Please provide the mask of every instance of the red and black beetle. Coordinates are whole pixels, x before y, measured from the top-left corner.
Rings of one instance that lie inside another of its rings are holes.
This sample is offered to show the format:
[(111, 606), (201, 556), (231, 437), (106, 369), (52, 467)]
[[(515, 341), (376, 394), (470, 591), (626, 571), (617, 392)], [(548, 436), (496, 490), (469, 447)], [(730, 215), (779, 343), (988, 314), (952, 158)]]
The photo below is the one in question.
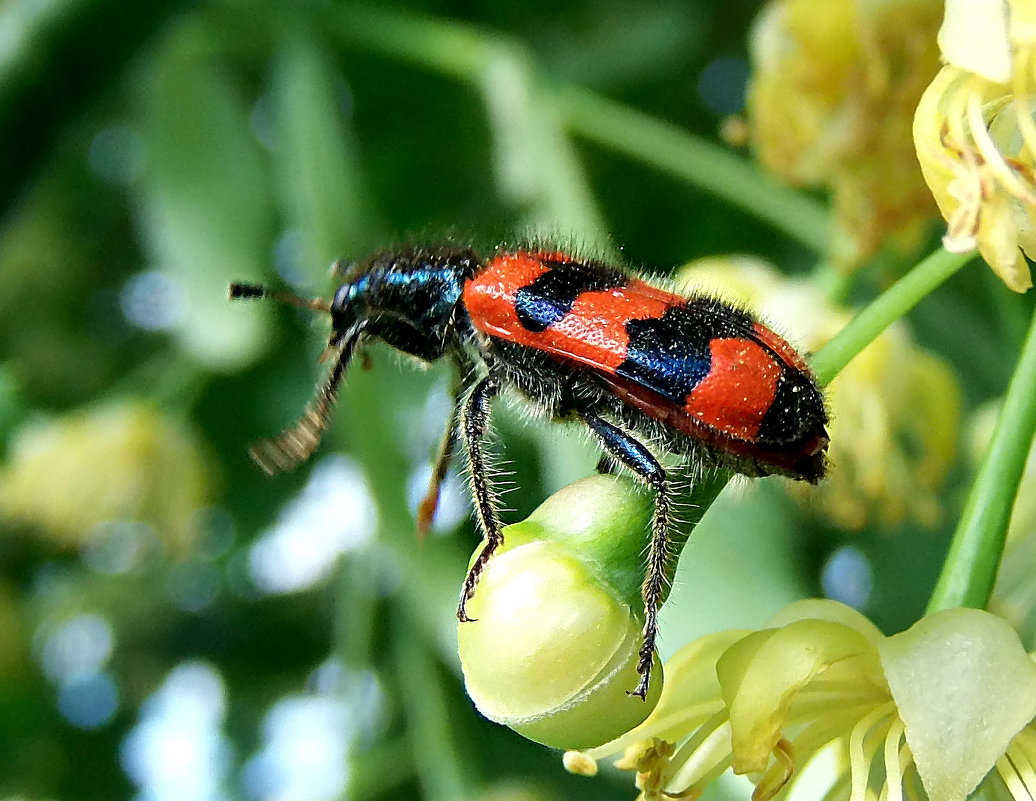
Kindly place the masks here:
[(295, 467), (316, 449), (350, 360), (366, 340), (379, 340), (422, 360), (452, 359), (462, 381), (434, 466), (431, 484), (418, 516), (419, 529), (429, 525), (457, 438), (462, 438), (471, 476), (476, 515), (486, 542), (464, 580), (457, 612), (461, 622), (483, 569), (503, 539), (482, 449), (492, 400), (504, 387), (512, 387), (540, 414), (554, 420), (583, 422), (594, 433), (609, 460), (625, 466), (656, 491), (655, 509), (642, 594), (646, 617), (638, 665), (640, 681), (633, 694), (644, 697), (648, 688), (670, 543), (672, 488), (666, 472), (647, 445), (754, 477), (775, 474), (816, 483), (824, 476), (827, 441), (825, 402), (804, 360), (785, 340), (744, 311), (712, 297), (685, 297), (653, 286), (614, 266), (540, 250), (501, 250), (486, 259), (460, 247), (390, 249), (373, 257), (338, 288), (332, 301), (308, 301), (253, 285), (233, 284), (231, 298), (272, 296), (331, 314), (332, 329), (327, 353), (334, 357), (333, 368), (303, 418), (292, 428), (252, 449), (255, 460), (270, 473)]

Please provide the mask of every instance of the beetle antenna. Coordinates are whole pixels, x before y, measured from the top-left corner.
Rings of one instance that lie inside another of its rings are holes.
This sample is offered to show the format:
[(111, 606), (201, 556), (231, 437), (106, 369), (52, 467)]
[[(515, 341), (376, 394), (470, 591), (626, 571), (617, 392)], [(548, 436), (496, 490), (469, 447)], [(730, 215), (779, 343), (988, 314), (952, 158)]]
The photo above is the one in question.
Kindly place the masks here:
[(335, 362), (326, 380), (317, 390), (316, 394), (297, 423), (274, 438), (257, 443), (249, 452), (251, 457), (262, 470), (271, 476), (281, 472), (291, 471), (310, 458), (319, 445), (322, 436), (329, 426), (337, 396), (349, 362), (361, 337), (361, 332), (356, 332), (340, 346)]
[(229, 300), (244, 300), (260, 298), (269, 298), (283, 304), (312, 310), (323, 313), (329, 313), (331, 309), (331, 303), (324, 299), (314, 299), (304, 298), (286, 290), (272, 290), (260, 284), (254, 284), (234, 282), (230, 284), (228, 291)]

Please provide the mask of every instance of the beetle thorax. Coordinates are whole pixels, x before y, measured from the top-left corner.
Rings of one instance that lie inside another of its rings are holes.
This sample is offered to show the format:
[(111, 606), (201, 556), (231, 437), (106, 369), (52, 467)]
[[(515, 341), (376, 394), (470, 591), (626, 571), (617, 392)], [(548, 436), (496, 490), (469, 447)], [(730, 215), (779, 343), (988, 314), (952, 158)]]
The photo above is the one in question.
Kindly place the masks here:
[(431, 250), (415, 250), (375, 257), (356, 279), (341, 286), (336, 292), (331, 309), (333, 330), (332, 339), (347, 338), (362, 328), (367, 336), (384, 340), (398, 349), (427, 360), (441, 357), (454, 320), (456, 308), (460, 304), (464, 280), (477, 269), (478, 259), (469, 251)]

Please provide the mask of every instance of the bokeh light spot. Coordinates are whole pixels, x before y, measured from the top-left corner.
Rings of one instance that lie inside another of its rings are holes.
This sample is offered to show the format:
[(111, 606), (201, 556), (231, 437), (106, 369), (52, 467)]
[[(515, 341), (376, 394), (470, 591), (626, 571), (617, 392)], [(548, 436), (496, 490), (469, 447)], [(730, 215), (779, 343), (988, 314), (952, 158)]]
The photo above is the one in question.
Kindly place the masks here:
[(186, 305), (184, 290), (180, 282), (168, 274), (156, 271), (143, 271), (129, 278), (123, 286), (120, 295), (120, 302), (123, 314), (129, 323), (144, 330), (160, 331), (171, 329), (180, 323), (184, 316)]
[(40, 644), (39, 660), (46, 675), (55, 683), (62, 684), (99, 672), (111, 656), (114, 644), (114, 633), (108, 619), (93, 613), (82, 613), (58, 623), (45, 623), (37, 633)]
[(220, 673), (204, 663), (184, 663), (172, 670), (163, 684), (142, 706), (140, 720), (123, 741), (121, 756), (123, 769), (140, 792), (138, 797), (150, 801), (216, 801), (227, 797), (223, 787), (231, 756), (229, 744), (221, 729), (226, 706), (225, 687)]
[(719, 115), (736, 114), (744, 108), (746, 86), (750, 71), (744, 59), (726, 56), (722, 56), (715, 59), (707, 65), (700, 75), (698, 87), (703, 104), (711, 111)]
[(831, 554), (822, 569), (821, 584), (825, 596), (859, 610), (864, 608), (870, 597), (873, 584), (873, 575), (870, 560), (858, 547), (847, 545), (838, 548)]
[(275, 525), (262, 534), (250, 550), (249, 561), (252, 580), (260, 591), (270, 594), (294, 592), (308, 588), (329, 576), (339, 556), (360, 547), (369, 541), (377, 524), (374, 505), (362, 473), (352, 461), (343, 456), (337, 455), (324, 458), (314, 468), (308, 482), (298, 497), (286, 506)]

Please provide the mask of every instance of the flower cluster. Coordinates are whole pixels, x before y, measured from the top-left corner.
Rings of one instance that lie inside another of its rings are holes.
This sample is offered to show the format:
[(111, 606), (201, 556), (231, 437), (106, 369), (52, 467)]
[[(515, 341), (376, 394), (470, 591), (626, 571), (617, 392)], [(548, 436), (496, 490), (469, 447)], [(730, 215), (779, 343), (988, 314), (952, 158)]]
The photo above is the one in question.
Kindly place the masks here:
[(944, 246), (955, 253), (976, 249), (1011, 290), (1023, 292), (1033, 285), (1026, 257), (1036, 257), (1036, 184), (1033, 165), (1036, 158), (1036, 124), (1033, 120), (1032, 92), (1036, 82), (1036, 1), (1023, 0), (949, 0), (938, 40), (946, 64), (925, 92), (915, 114), (913, 136), (923, 174), (948, 225)]
[(747, 102), (748, 135), (761, 164), (792, 184), (824, 186), (832, 191), (837, 233), (834, 256), (841, 265), (854, 267), (896, 235), (910, 245), (934, 210), (910, 144), (910, 121), (926, 83), (939, 66), (935, 37), (941, 4), (927, 0), (902, 0), (891, 4), (880, 0), (778, 0), (767, 4), (757, 19), (751, 36), (752, 75)]
[(833, 601), (795, 602), (758, 632), (729, 631), (705, 637), (684, 647), (666, 664), (666, 684), (657, 707), (642, 725), (605, 746), (566, 754), (565, 765), (573, 772), (594, 774), (598, 761), (618, 756), (617, 767), (635, 772), (643, 801), (694, 797), (729, 768), (749, 777), (755, 786), (754, 801), (786, 796), (810, 767), (811, 789), (820, 798), (919, 798), (925, 795), (933, 801), (964, 801), (993, 769), (1018, 801), (1036, 796), (1036, 724), (1036, 667), (1004, 620), (977, 609), (956, 609), (933, 613), (902, 633), (886, 638), (863, 616)]
[(211, 477), (202, 448), (193, 432), (173, 415), (162, 413), (150, 404), (126, 400), (72, 413), (63, 417), (36, 419), (23, 426), (13, 437), (8, 464), (0, 474), (0, 518), (14, 524), (34, 526), (60, 544), (75, 547), (82, 543), (96, 525), (113, 520), (149, 521), (171, 551), (184, 552), (193, 542), (197, 520), (190, 512), (205, 507), (211, 494)]

